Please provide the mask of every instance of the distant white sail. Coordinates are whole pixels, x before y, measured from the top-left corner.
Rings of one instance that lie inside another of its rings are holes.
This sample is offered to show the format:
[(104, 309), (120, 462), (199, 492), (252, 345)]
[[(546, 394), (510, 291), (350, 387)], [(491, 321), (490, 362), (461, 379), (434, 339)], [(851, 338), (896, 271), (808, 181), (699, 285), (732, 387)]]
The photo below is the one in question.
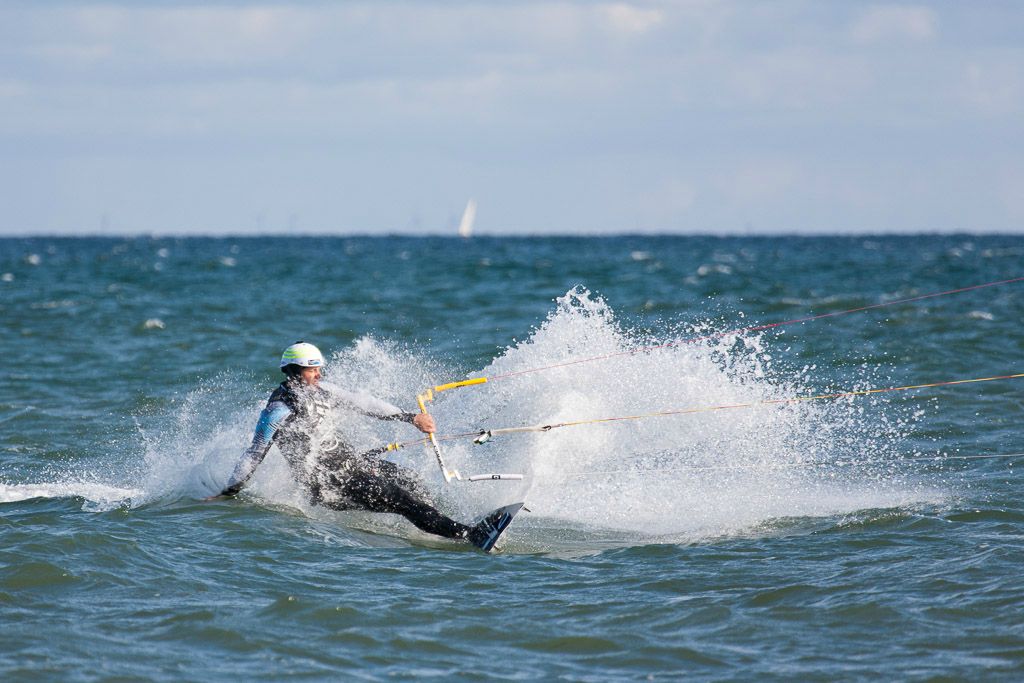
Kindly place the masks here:
[(467, 204), (463, 213), (458, 230), (459, 237), (468, 238), (471, 236), (476, 213), (476, 203), (474, 199), (470, 199)]

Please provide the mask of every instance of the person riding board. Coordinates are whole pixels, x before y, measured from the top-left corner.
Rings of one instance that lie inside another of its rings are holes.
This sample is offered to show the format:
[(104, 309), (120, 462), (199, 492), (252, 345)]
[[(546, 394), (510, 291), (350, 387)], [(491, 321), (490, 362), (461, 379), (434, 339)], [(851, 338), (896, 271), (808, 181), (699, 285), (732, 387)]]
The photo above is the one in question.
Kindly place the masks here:
[(386, 402), (368, 395), (325, 389), (320, 383), (324, 358), (317, 347), (303, 340), (286, 347), (279, 365), (286, 378), (272, 393), (259, 418), (251, 445), (243, 452), (223, 490), (212, 498), (237, 495), (250, 479), (273, 445), (277, 445), (297, 480), (307, 488), (312, 502), (336, 510), (359, 510), (399, 514), (423, 531), (447, 538), (466, 540), (488, 552), (512, 518), (492, 515), (473, 526), (458, 522), (439, 512), (430, 502), (414, 472), (368, 454), (357, 454), (331, 431), (329, 418), (334, 408), (349, 409), (377, 419), (409, 423), (425, 434), (435, 432), (434, 418), (425, 413), (407, 413)]

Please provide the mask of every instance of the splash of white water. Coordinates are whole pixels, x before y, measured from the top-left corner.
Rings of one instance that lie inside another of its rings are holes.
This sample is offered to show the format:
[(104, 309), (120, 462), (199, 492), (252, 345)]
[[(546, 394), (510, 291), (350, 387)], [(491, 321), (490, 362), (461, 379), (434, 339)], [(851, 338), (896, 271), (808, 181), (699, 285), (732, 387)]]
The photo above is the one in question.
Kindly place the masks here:
[[(777, 518), (833, 515), (933, 501), (941, 495), (909, 478), (898, 464), (906, 416), (888, 417), (891, 410), (866, 409), (864, 400), (778, 404), (556, 429), (549, 432), (501, 436), (480, 447), (465, 439), (441, 441), (449, 463), (465, 473), (520, 471), (527, 475), (525, 481), (444, 484), (429, 453), (414, 445), (392, 458), (425, 478), (444, 512), (465, 520), (512, 501), (525, 500), (532, 511), (509, 535), (529, 537), (531, 529), (571, 529), (583, 534), (621, 534), (626, 544), (702, 538), (743, 531)], [(606, 303), (580, 288), (559, 299), (555, 310), (525, 341), (510, 347), (479, 372), (460, 373), (393, 344), (365, 338), (334, 354), (326, 368), (328, 381), (387, 399), (409, 411), (423, 388), (465, 375), (508, 378), (439, 395), (432, 407), (441, 434), (649, 413), (653, 411), (755, 403), (807, 395), (813, 367), (795, 371), (775, 367), (768, 339), (750, 334), (680, 344), (709, 330), (682, 326), (658, 340), (621, 326)], [(199, 498), (219, 491), (250, 437), (268, 388), (233, 377), (220, 377), (191, 393), (178, 409), (176, 423), (145, 437), (147, 467), (132, 504), (179, 498)], [(294, 507), (318, 517), (274, 448), (246, 491), (270, 503)], [(420, 436), (407, 425), (347, 415), (338, 417), (337, 427), (356, 451)], [(605, 360), (516, 375), (526, 370), (608, 354)], [(394, 532), (393, 520), (381, 522), (386, 533)], [(528, 539), (524, 547), (551, 547)]]
[[(690, 537), (730, 533), (781, 517), (833, 515), (867, 508), (899, 506), (937, 497), (936, 491), (913, 484), (897, 464), (904, 423), (854, 400), (767, 405), (562, 428), (548, 432), (498, 437), (484, 446), (449, 446), (454, 461), (464, 470), (483, 466), (481, 461), (504, 463), (528, 471), (532, 476), (518, 492), (538, 516), (563, 520), (569, 524), (621, 530), (653, 537)], [(558, 300), (557, 310), (525, 342), (508, 349), (479, 374), (501, 376), (578, 359), (617, 354), (603, 360), (513, 376), (449, 397), (436, 411), (447, 431), (458, 432), (484, 428), (552, 423), (644, 414), (655, 411), (758, 403), (807, 395), (805, 372), (776, 377), (766, 341), (755, 335), (722, 337), (697, 343), (679, 343), (706, 331), (679, 329), (673, 338), (653, 340), (620, 328), (607, 304), (579, 288)], [(669, 348), (642, 350), (669, 343)]]

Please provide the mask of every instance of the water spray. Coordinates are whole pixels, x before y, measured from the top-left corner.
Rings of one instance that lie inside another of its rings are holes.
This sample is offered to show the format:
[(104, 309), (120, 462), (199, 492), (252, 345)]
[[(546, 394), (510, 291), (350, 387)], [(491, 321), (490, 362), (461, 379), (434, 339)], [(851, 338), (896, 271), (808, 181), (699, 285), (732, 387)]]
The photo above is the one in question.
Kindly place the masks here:
[[(859, 397), (867, 395), (1018, 378), (1024, 377), (1022, 373), (1007, 375), (865, 390), (737, 404), (661, 410), (640, 414), (532, 425), (484, 429), (473, 432), (438, 436), (431, 432), (427, 438), (406, 442), (388, 444), (371, 452), (375, 454), (399, 449), (414, 444), (429, 443), (439, 466), (446, 481), (521, 480), (522, 474), (485, 474), (463, 478), (457, 469), (448, 469), (437, 441), (442, 441), (472, 437), (474, 445), (482, 445), (491, 441), (494, 436), (532, 432), (546, 433), (554, 429), (574, 426), (593, 425), (658, 417), (699, 413), (821, 400)], [(478, 377), (434, 386), (417, 395), (417, 400), (421, 413), (427, 414), (426, 404), (433, 401), (436, 394), (456, 388), (485, 384), (527, 374), (674, 347), (692, 343), (774, 328), (960, 293), (1007, 284), (1024, 282), (1023, 276), (848, 309), (772, 323), (758, 325), (656, 345), (536, 367), (489, 377)]]
[(631, 355), (705, 341), (752, 332), (762, 331), (790, 325), (892, 306), (1007, 284), (1024, 282), (1024, 276), (985, 283), (864, 306), (783, 321), (752, 326), (689, 338), (669, 343), (642, 347), (626, 351), (579, 359), (507, 373), (488, 378), (493, 382), (518, 376), (618, 357)]

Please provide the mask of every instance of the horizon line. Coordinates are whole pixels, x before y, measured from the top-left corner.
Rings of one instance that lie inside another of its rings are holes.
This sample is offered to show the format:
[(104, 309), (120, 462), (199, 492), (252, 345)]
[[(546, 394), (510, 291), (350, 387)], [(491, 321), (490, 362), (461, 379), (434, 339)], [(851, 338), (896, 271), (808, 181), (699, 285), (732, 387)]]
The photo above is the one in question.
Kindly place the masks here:
[(634, 237), (719, 237), (723, 238), (746, 237), (882, 237), (973, 236), (1024, 236), (1024, 227), (988, 229), (928, 229), (844, 231), (812, 230), (756, 230), (692, 231), (555, 232), (491, 232), (477, 233), (467, 238), (448, 232), (415, 232), (395, 231), (373, 232), (355, 231), (349, 232), (309, 231), (234, 231), (212, 232), (144, 231), (77, 232), (57, 231), (0, 233), (0, 239), (135, 238), (154, 238), (166, 239), (199, 238), (231, 239), (242, 238), (372, 238), (451, 239), (469, 242), (479, 239), (540, 238), (611, 238)]

